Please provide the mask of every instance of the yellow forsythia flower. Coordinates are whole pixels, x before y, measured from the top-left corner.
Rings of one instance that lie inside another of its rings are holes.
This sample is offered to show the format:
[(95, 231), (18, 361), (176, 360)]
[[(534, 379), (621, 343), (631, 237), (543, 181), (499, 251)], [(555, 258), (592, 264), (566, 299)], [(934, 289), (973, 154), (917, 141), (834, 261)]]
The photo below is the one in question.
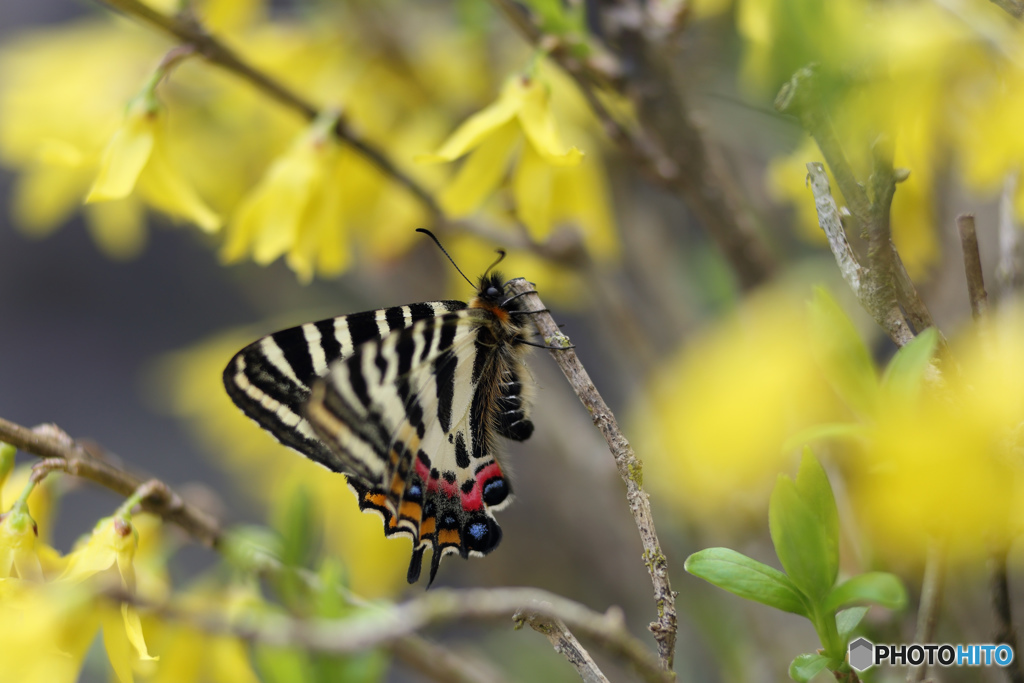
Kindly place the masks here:
[(328, 276), (340, 273), (348, 264), (350, 257), (341, 205), (342, 187), (352, 179), (346, 176), (342, 147), (330, 131), (338, 118), (327, 116), (316, 122), (294, 143), (289, 151), (273, 163), (256, 187), (242, 201), (230, 226), (222, 254), (227, 262), (236, 262), (250, 254), (256, 263), (265, 265), (284, 255), (288, 264), (303, 282), (310, 282), (315, 271)]
[[(153, 619), (146, 621), (147, 638), (162, 652), (161, 661), (154, 676), (148, 680), (152, 683), (259, 683), (259, 679), (252, 667), (248, 646), (238, 638), (206, 633), (183, 621), (165, 621)], [(236, 584), (225, 586), (209, 581), (201, 581), (175, 596), (175, 605), (180, 610), (198, 615), (217, 614), (229, 619), (248, 616), (264, 605), (257, 592)]]
[[(113, 517), (104, 518), (97, 524), (87, 542), (68, 556), (68, 567), (56, 583), (75, 586), (87, 581), (91, 584), (101, 586), (112, 582), (131, 593), (135, 593), (136, 583), (134, 559), (138, 544), (137, 532), (128, 513), (119, 513)], [(74, 641), (70, 646), (73, 652), (85, 652), (95, 635), (97, 629), (102, 628), (104, 642), (111, 665), (121, 683), (129, 683), (134, 680), (133, 669), (141, 663), (155, 660), (148, 653), (140, 619), (135, 607), (123, 602), (118, 609), (101, 600), (85, 607), (77, 617), (77, 626)]]
[(90, 595), (80, 587), (62, 586), (57, 588), (30, 583), (6, 581), (0, 581), (0, 640), (3, 644), (2, 679), (24, 683), (73, 683), (77, 680), (85, 652), (71, 651), (69, 646), (77, 637), (77, 630), (81, 624), (80, 617), (91, 603)]
[(792, 463), (796, 451), (783, 451), (783, 443), (797, 431), (827, 417), (831, 411), (830, 390), (811, 362), (803, 296), (788, 291), (763, 292), (743, 302), (739, 309), (688, 342), (651, 382), (646, 404), (635, 405), (637, 452), (645, 461), (644, 479), (653, 492), (688, 517), (706, 524), (741, 523), (764, 519), (768, 498), (777, 475)]
[(20, 498), (11, 509), (0, 515), (0, 579), (7, 579), (16, 574), (20, 579), (40, 582), (43, 578), (43, 569), (36, 551), (38, 532), (38, 526), (30, 514), (25, 500)]
[(86, 199), (87, 203), (123, 199), (137, 189), (151, 205), (171, 215), (192, 221), (206, 232), (213, 232), (220, 228), (220, 219), (195, 192), (170, 162), (165, 135), (166, 110), (156, 99), (150, 89), (130, 102), (124, 121), (110, 140), (102, 156), (97, 177)]
[(958, 372), (948, 367), (939, 380), (926, 381), (913, 393), (882, 394), (878, 409), (865, 430), (866, 446), (853, 471), (851, 494), (879, 550), (893, 559), (924, 559), (930, 539), (944, 540), (949, 558), (973, 564), (989, 555), (993, 544), (1007, 543), (1024, 529), (1024, 427), (1024, 352), (1019, 341), (1024, 337), (1024, 311), (1017, 307), (1000, 311), (989, 323), (978, 326), (964, 339), (953, 339), (952, 352), (959, 365)]
[(517, 215), (538, 239), (546, 236), (554, 221), (564, 217), (558, 202), (571, 193), (575, 176), (563, 171), (580, 163), (583, 153), (575, 147), (566, 148), (560, 137), (550, 105), (550, 93), (546, 85), (534, 76), (524, 75), (509, 79), (496, 102), (468, 118), (433, 154), (418, 155), (417, 160), (424, 163), (450, 162), (469, 154), (456, 176), (440, 196), (441, 205), (449, 216), (460, 217), (472, 214), (497, 188), (518, 152), (518, 160), (512, 181), (512, 191), (515, 198)]

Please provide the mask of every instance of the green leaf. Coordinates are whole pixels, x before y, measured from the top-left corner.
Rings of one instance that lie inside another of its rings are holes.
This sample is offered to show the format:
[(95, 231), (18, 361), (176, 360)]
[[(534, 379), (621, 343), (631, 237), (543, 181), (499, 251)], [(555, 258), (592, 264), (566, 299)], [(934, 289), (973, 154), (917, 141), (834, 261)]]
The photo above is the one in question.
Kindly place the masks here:
[(804, 683), (810, 680), (828, 666), (830, 660), (827, 656), (815, 653), (805, 653), (797, 656), (791, 663), (789, 669), (789, 675), (791, 679)]
[(843, 643), (848, 643), (851, 635), (866, 614), (867, 614), (869, 607), (855, 607), (843, 610), (836, 614), (836, 622), (838, 634)]
[(280, 499), (273, 512), (274, 526), (281, 535), (283, 543), (282, 550), (282, 562), (288, 566), (301, 567), (310, 566), (318, 552), (320, 541), (320, 515), (315, 508), (315, 500), (303, 486), (297, 486), (291, 493)]
[(356, 654), (343, 656), (320, 654), (312, 657), (312, 668), (315, 672), (314, 677), (308, 680), (318, 683), (334, 683), (340, 681), (347, 683), (375, 683), (383, 679), (389, 665), (389, 657), (383, 652), (379, 650), (372, 650)]
[(816, 441), (827, 440), (841, 440), (855, 441), (864, 437), (867, 431), (865, 427), (858, 423), (824, 423), (811, 426), (800, 431), (790, 437), (783, 443), (782, 452), (787, 453)]
[(728, 548), (710, 548), (698, 552), (688, 557), (684, 565), (686, 571), (740, 597), (762, 603), (780, 610), (805, 616), (809, 614), (805, 600), (790, 578), (778, 570)]
[(877, 400), (879, 385), (874, 363), (858, 332), (843, 310), (825, 289), (816, 287), (810, 309), (810, 328), (815, 359), (822, 368), (829, 383), (839, 395), (853, 410), (862, 415), (871, 413)]
[(928, 328), (895, 353), (887, 368), (883, 380), (883, 387), (890, 396), (898, 400), (912, 400), (916, 398), (922, 385), (924, 377), (935, 351), (938, 339), (937, 332), (934, 328)]
[(281, 540), (278, 534), (265, 527), (254, 525), (240, 525), (227, 530), (220, 545), (222, 555), (230, 565), (248, 574), (259, 574), (267, 565), (280, 563), (281, 551)]
[(809, 506), (819, 522), (824, 537), (825, 553), (820, 559), (823, 563), (829, 590), (833, 587), (838, 576), (839, 559), (840, 525), (838, 511), (830, 484), (824, 469), (815, 457), (809, 447), (805, 447), (796, 481), (796, 487), (802, 498)]
[(585, 25), (585, 17), (579, 8), (575, 8), (559, 0), (525, 0), (525, 4), (539, 17), (539, 26), (542, 32), (561, 36), (573, 32), (581, 33)]
[(833, 550), (818, 511), (805, 500), (794, 482), (784, 475), (780, 475), (769, 502), (769, 527), (775, 550), (786, 572), (799, 589), (815, 603), (820, 602), (830, 591), (834, 582), (833, 564), (831, 560)]
[(833, 611), (858, 603), (871, 603), (895, 610), (903, 609), (907, 603), (907, 594), (902, 584), (897, 577), (889, 573), (881, 572), (870, 572), (853, 577), (835, 588), (829, 595), (824, 606), (826, 610)]
[(311, 673), (309, 655), (301, 650), (264, 646), (258, 646), (253, 649), (254, 661), (261, 680), (267, 683), (286, 683), (311, 680)]

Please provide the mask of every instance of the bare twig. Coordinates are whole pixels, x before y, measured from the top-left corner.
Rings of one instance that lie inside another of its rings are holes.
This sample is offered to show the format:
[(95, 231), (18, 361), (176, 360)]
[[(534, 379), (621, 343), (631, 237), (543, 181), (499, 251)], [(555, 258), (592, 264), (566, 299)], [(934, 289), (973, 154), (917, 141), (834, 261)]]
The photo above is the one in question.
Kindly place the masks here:
[[(891, 151), (883, 138), (872, 147), (873, 166), (870, 182), (870, 194), (857, 179), (847, 159), (827, 113), (823, 107), (822, 89), (816, 67), (801, 68), (780, 91), (775, 101), (776, 110), (796, 116), (818, 145), (847, 203), (853, 219), (863, 229), (868, 241), (868, 263), (860, 269), (858, 299), (892, 340), (901, 346), (913, 338), (914, 333), (933, 326), (932, 318), (909, 277), (891, 240), (890, 209), (897, 182), (906, 177), (906, 171), (897, 172), (892, 168)], [(819, 193), (829, 190), (821, 165), (808, 164), (819, 213), (819, 221), (826, 227), (819, 210), (824, 204)], [(940, 346), (946, 345), (940, 332)], [(839, 266), (849, 271), (848, 263)], [(844, 254), (853, 255), (847, 247)], [(848, 271), (843, 275), (849, 283)]]
[(863, 306), (894, 341), (900, 346), (907, 344), (915, 337), (903, 317), (891, 292), (886, 296), (876, 288), (867, 286), (866, 269), (860, 265), (848, 243), (839, 216), (839, 212), (831, 193), (823, 165), (817, 162), (807, 163), (809, 182), (815, 199), (819, 223), (828, 236), (829, 242), (843, 276)]
[(991, 2), (1015, 18), (1020, 19), (1024, 16), (1024, 1), (1020, 0), (991, 0)]
[[(613, 414), (598, 392), (588, 374), (550, 314), (540, 311), (533, 318), (539, 332), (549, 346), (558, 347), (552, 350), (552, 355), (607, 442), (621, 477), (626, 485), (628, 502), (640, 535), (644, 550), (643, 558), (652, 580), (659, 618), (649, 626), (656, 640), (662, 665), (666, 670), (671, 670), (673, 666), (677, 626), (675, 603), (676, 594), (671, 589), (666, 558), (660, 547), (648, 497), (642, 486), (642, 465), (619, 428)], [(545, 306), (528, 281), (518, 278), (509, 283), (509, 294), (523, 296), (525, 310), (545, 311)]]
[(819, 162), (810, 162), (806, 164), (808, 171), (807, 179), (814, 197), (819, 224), (825, 233), (831, 250), (835, 258), (842, 276), (855, 295), (861, 297), (861, 287), (864, 274), (863, 269), (849, 244), (838, 207), (831, 193), (827, 176), (823, 165)]
[[(8, 443), (23, 451), (44, 459), (41, 464), (45, 471), (60, 469), (72, 475), (93, 481), (126, 497), (134, 493), (146, 480), (119, 469), (108, 463), (92, 456), (57, 427), (50, 425), (29, 429), (0, 418), (0, 441)], [(152, 485), (142, 504), (143, 508), (182, 528), (190, 535), (208, 546), (216, 547), (220, 541), (222, 532), (217, 522), (204, 512), (188, 504), (166, 485)]]
[[(296, 111), (309, 121), (315, 120), (322, 110), (291, 90), (269, 75), (250, 64), (205, 29), (194, 15), (187, 13), (169, 16), (153, 9), (139, 0), (97, 0), (97, 1), (166, 33), (183, 43), (190, 46), (207, 61), (235, 74), (281, 104)], [(394, 180), (403, 186), (424, 205), (436, 220), (440, 219), (442, 212), (430, 192), (410, 176), (400, 170), (384, 152), (351, 129), (343, 118), (339, 117), (334, 132), (337, 137), (350, 145)]]
[(1024, 247), (1022, 243), (1020, 231), (1014, 216), (1013, 198), (1019, 181), (1019, 171), (1007, 174), (999, 204), (999, 215), (998, 232), (999, 256), (996, 271), (996, 278), (999, 292), (1002, 297), (1006, 298), (1020, 291), (1024, 284)]
[(961, 214), (956, 220), (962, 248), (969, 298), (973, 317), (977, 320), (984, 315), (987, 309), (987, 296), (985, 288), (975, 224), (974, 214)]
[[(941, 540), (932, 539), (929, 543), (922, 586), (921, 597), (913, 643), (934, 643), (934, 637), (943, 595), (946, 563), (945, 552), (945, 545)], [(918, 683), (924, 681), (928, 666), (923, 665), (909, 669), (906, 683)]]
[[(1010, 646), (1014, 652), (1018, 651), (1017, 645), (1018, 641), (1016, 629), (1013, 622), (1007, 565), (1008, 553), (1005, 547), (995, 548), (989, 560), (990, 585), (993, 610), (996, 618), (996, 630), (993, 642)], [(1005, 668), (1006, 678), (1013, 683), (1024, 683), (1024, 671), (1019, 658), (1015, 657), (1013, 662)]]
[(536, 631), (546, 636), (557, 653), (562, 654), (576, 669), (584, 683), (609, 683), (607, 678), (596, 664), (592, 658), (562, 621), (524, 612), (519, 612), (512, 616), (514, 621), (527, 623)]
[(386, 646), (391, 652), (409, 667), (438, 683), (503, 683), (507, 680), (494, 666), (482, 661), (475, 661), (441, 646), (415, 634), (411, 634), (395, 640)]
[(660, 668), (657, 658), (626, 629), (621, 612), (616, 607), (602, 614), (575, 602), (543, 590), (530, 588), (498, 588), (500, 589), (435, 590), (401, 604), (388, 606), (372, 605), (350, 616), (339, 619), (298, 619), (281, 615), (258, 614), (248, 619), (228, 619), (222, 614), (206, 614), (184, 611), (171, 604), (156, 605), (144, 602), (120, 590), (110, 593), (111, 597), (152, 609), (159, 616), (186, 622), (211, 633), (222, 633), (276, 647), (299, 647), (306, 651), (340, 654), (350, 654), (388, 645), (432, 625), (457, 621), (502, 619), (525, 613), (549, 620), (560, 620), (575, 632), (594, 641), (609, 653), (630, 663), (642, 679), (651, 683), (669, 683), (674, 680), (673, 674)]

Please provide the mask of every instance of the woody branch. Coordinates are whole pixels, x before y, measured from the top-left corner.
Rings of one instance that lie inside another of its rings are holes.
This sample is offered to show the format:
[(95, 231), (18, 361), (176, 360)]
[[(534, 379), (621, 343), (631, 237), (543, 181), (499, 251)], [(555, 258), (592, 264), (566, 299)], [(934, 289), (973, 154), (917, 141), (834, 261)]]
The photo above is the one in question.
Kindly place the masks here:
[(539, 332), (549, 346), (556, 347), (550, 352), (606, 440), (627, 491), (627, 500), (639, 532), (644, 550), (643, 557), (654, 587), (658, 618), (649, 627), (656, 641), (662, 668), (672, 671), (677, 631), (676, 594), (671, 588), (666, 557), (660, 547), (648, 496), (642, 487), (642, 463), (621, 431), (612, 412), (603, 399), (565, 337), (530, 283), (520, 277), (509, 283), (509, 294), (522, 296), (525, 310), (539, 311), (533, 318)]
[[(296, 619), (285, 616), (264, 614), (252, 620), (239, 619), (229, 620), (220, 615), (184, 611), (170, 604), (154, 605), (140, 602), (136, 597), (118, 592), (115, 597), (150, 608), (164, 618), (185, 621), (208, 632), (228, 634), (263, 644), (281, 647), (299, 647), (303, 650), (336, 654), (349, 654), (387, 645), (433, 625), (454, 621), (510, 619), (517, 625), (525, 621), (537, 628), (555, 622), (597, 643), (607, 652), (631, 664), (641, 679), (650, 683), (669, 683), (675, 677), (660, 667), (657, 658), (626, 629), (621, 612), (614, 607), (602, 614), (573, 601), (540, 589), (526, 588), (498, 588), (494, 589), (438, 589), (400, 604), (387, 606), (369, 605), (353, 616), (339, 619)], [(590, 676), (603, 675), (586, 654), (592, 666), (586, 668)]]

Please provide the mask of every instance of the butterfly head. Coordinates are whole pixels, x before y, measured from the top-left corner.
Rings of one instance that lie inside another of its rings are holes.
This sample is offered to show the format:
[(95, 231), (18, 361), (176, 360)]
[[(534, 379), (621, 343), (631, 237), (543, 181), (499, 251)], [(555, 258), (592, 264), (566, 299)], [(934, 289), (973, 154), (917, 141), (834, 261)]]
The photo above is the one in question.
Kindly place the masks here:
[(490, 313), (496, 321), (503, 325), (510, 325), (514, 327), (518, 327), (513, 319), (513, 314), (519, 310), (517, 299), (511, 299), (507, 292), (506, 283), (501, 273), (496, 271), (490, 271), (480, 278), (477, 294), (469, 304), (470, 308), (481, 309)]

